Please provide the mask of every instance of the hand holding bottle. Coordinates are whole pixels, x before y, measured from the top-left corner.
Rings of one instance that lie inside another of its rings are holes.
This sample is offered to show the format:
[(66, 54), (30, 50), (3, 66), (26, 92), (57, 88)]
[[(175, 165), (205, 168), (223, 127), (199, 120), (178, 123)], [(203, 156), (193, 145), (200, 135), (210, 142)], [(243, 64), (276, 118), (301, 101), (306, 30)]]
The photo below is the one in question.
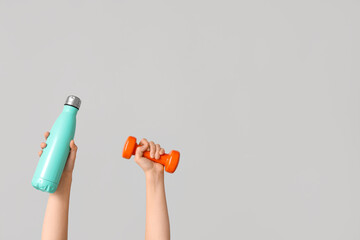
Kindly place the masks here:
[[(47, 206), (44, 219), (42, 233), (42, 239), (54, 239), (54, 237), (57, 239), (67, 239), (68, 227), (68, 216), (69, 208), (70, 192), (72, 181), (72, 174), (74, 167), (76, 156), (77, 151), (77, 147), (73, 139), (70, 142), (70, 151), (59, 183), (56, 192), (50, 194), (48, 200)], [(41, 149), (38, 153), (39, 157), (43, 154), (43, 150), (48, 146), (44, 141), (40, 145)], [(45, 132), (44, 136), (46, 141), (49, 136), (50, 136), (50, 132)]]
[[(77, 146), (74, 141), (75, 140), (71, 140), (70, 145), (70, 152), (65, 165), (63, 172), (63, 174), (66, 173), (72, 173), (74, 168), (75, 161), (78, 147)], [(41, 154), (42, 156), (43, 150), (47, 146), (46, 142), (42, 142), (40, 145), (41, 149), (38, 154), (40, 158)], [(48, 131), (44, 133), (45, 141), (46, 141), (50, 134)]]
[[(54, 193), (57, 188), (61, 178), (71, 150), (70, 146), (75, 145), (70, 143), (74, 138), (76, 123), (76, 116), (82, 101), (77, 96), (70, 95), (66, 100), (63, 110), (51, 128), (51, 134), (46, 134), (47, 139), (46, 144), (42, 144), (43, 150), (32, 180), (32, 184), (35, 188), (45, 192)], [(73, 169), (73, 165), (70, 161), (67, 169)]]

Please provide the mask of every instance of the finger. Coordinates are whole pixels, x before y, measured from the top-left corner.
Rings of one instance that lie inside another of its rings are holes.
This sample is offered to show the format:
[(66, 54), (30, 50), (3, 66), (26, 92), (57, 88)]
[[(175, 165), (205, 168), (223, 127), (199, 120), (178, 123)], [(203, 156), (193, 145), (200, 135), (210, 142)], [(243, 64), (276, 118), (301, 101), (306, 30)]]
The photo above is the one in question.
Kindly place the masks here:
[(160, 156), (161, 155), (165, 154), (165, 152), (164, 148), (161, 148), (159, 152)]
[(140, 145), (137, 148), (135, 154), (135, 159), (142, 157), (144, 152), (148, 149), (149, 145), (148, 141), (144, 138), (140, 141)]
[(159, 159), (160, 157), (160, 152), (161, 148), (159, 144), (157, 144), (155, 145), (156, 149), (155, 154), (155, 159)]
[(153, 158), (155, 157), (155, 153), (156, 149), (155, 143), (152, 141), (150, 141), (149, 145), (150, 143), (150, 157)]
[(47, 140), (48, 136), (49, 138), (50, 132), (48, 131), (44, 133), (45, 140)]
[(140, 147), (139, 147), (141, 150), (143, 152), (149, 149), (149, 141), (148, 143), (147, 139), (143, 138), (140, 142)]
[(44, 150), (40, 150), (38, 153), (39, 157), (42, 155), (43, 151)]
[(40, 145), (41, 148), (43, 149), (48, 145), (44, 142), (42, 142)]
[(138, 147), (136, 150), (135, 155), (135, 160), (136, 160), (142, 157), (143, 155), (144, 150), (143, 152), (141, 148), (142, 147)]
[(70, 148), (69, 159), (73, 161), (76, 159), (77, 150), (78, 148), (74, 141), (75, 140), (71, 140), (70, 144)]

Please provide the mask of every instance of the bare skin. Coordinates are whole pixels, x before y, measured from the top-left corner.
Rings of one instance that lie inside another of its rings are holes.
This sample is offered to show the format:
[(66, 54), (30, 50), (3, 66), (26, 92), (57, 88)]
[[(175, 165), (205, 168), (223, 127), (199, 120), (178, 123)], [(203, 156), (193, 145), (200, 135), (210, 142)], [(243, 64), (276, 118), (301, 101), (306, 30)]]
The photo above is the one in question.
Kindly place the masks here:
[[(158, 159), (165, 153), (165, 150), (153, 142), (148, 142), (145, 138), (140, 141), (142, 146), (137, 149), (135, 157), (135, 161), (143, 170), (145, 174), (146, 184), (146, 223), (145, 240), (170, 240), (170, 227), (165, 193), (164, 176), (164, 169), (163, 165), (154, 162), (143, 157), (144, 151), (150, 151), (151, 157)], [(68, 221), (69, 203), (72, 178), (72, 174), (76, 158), (77, 148), (73, 140), (70, 143), (70, 152), (58, 188), (55, 193), (50, 194), (49, 197), (43, 224), (42, 235), (42, 240), (67, 240), (68, 236)], [(40, 146), (43, 149), (47, 146), (44, 141)], [(50, 134), (48, 131), (44, 135), (46, 140)], [(44, 150), (39, 150), (40, 157)]]
[[(69, 206), (70, 194), (72, 179), (72, 174), (74, 167), (76, 156), (77, 151), (77, 147), (74, 142), (74, 139), (70, 143), (70, 152), (60, 181), (57, 189), (55, 193), (49, 194), (47, 206), (44, 219), (42, 233), (42, 240), (66, 240), (68, 235), (68, 218)], [(44, 142), (40, 145), (42, 149), (46, 148), (46, 143)], [(46, 140), (50, 134), (48, 131), (44, 135)], [(43, 150), (40, 150), (38, 154), (41, 156)]]
[(148, 240), (170, 240), (170, 228), (167, 205), (166, 200), (164, 180), (164, 166), (160, 164), (143, 157), (143, 153), (146, 151), (150, 151), (150, 157), (158, 159), (166, 152), (160, 145), (153, 142), (149, 142), (145, 139), (143, 139), (139, 142), (142, 146), (137, 148), (135, 156), (135, 161), (143, 170), (145, 174), (146, 184), (146, 216), (145, 239)]

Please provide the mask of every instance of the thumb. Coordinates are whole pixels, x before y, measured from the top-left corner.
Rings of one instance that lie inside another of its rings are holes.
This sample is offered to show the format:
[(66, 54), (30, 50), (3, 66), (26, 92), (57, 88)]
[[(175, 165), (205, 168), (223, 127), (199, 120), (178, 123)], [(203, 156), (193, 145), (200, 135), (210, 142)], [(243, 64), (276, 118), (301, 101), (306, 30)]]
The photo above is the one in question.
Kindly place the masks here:
[(135, 153), (135, 158), (140, 158), (142, 157), (144, 152), (149, 148), (149, 143), (144, 137), (140, 142), (141, 145), (138, 145), (138, 146)]
[(69, 160), (73, 162), (74, 160), (75, 162), (78, 147), (77, 146), (74, 141), (75, 140), (71, 140), (70, 145), (70, 152), (68, 158)]
[(135, 154), (135, 158), (141, 158), (142, 157), (144, 152), (146, 149), (143, 149), (143, 146), (138, 146), (140, 147), (137, 147)]

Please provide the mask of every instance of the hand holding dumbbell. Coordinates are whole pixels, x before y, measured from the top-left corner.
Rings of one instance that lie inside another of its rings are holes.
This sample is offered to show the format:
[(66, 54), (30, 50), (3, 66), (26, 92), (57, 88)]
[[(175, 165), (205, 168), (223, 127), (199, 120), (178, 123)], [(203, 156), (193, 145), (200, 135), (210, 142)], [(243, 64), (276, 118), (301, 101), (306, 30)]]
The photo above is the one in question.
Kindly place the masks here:
[[(180, 154), (178, 151), (172, 150), (169, 154), (165, 154), (161, 155), (159, 159), (152, 158), (149, 151), (145, 151), (143, 155), (146, 158), (153, 161), (161, 164), (165, 167), (165, 171), (172, 173), (176, 170), (177, 167), (179, 162)], [(130, 159), (132, 155), (135, 155), (136, 150), (138, 146), (141, 146), (136, 143), (136, 138), (131, 136), (129, 136), (124, 146), (122, 156), (127, 159)]]

